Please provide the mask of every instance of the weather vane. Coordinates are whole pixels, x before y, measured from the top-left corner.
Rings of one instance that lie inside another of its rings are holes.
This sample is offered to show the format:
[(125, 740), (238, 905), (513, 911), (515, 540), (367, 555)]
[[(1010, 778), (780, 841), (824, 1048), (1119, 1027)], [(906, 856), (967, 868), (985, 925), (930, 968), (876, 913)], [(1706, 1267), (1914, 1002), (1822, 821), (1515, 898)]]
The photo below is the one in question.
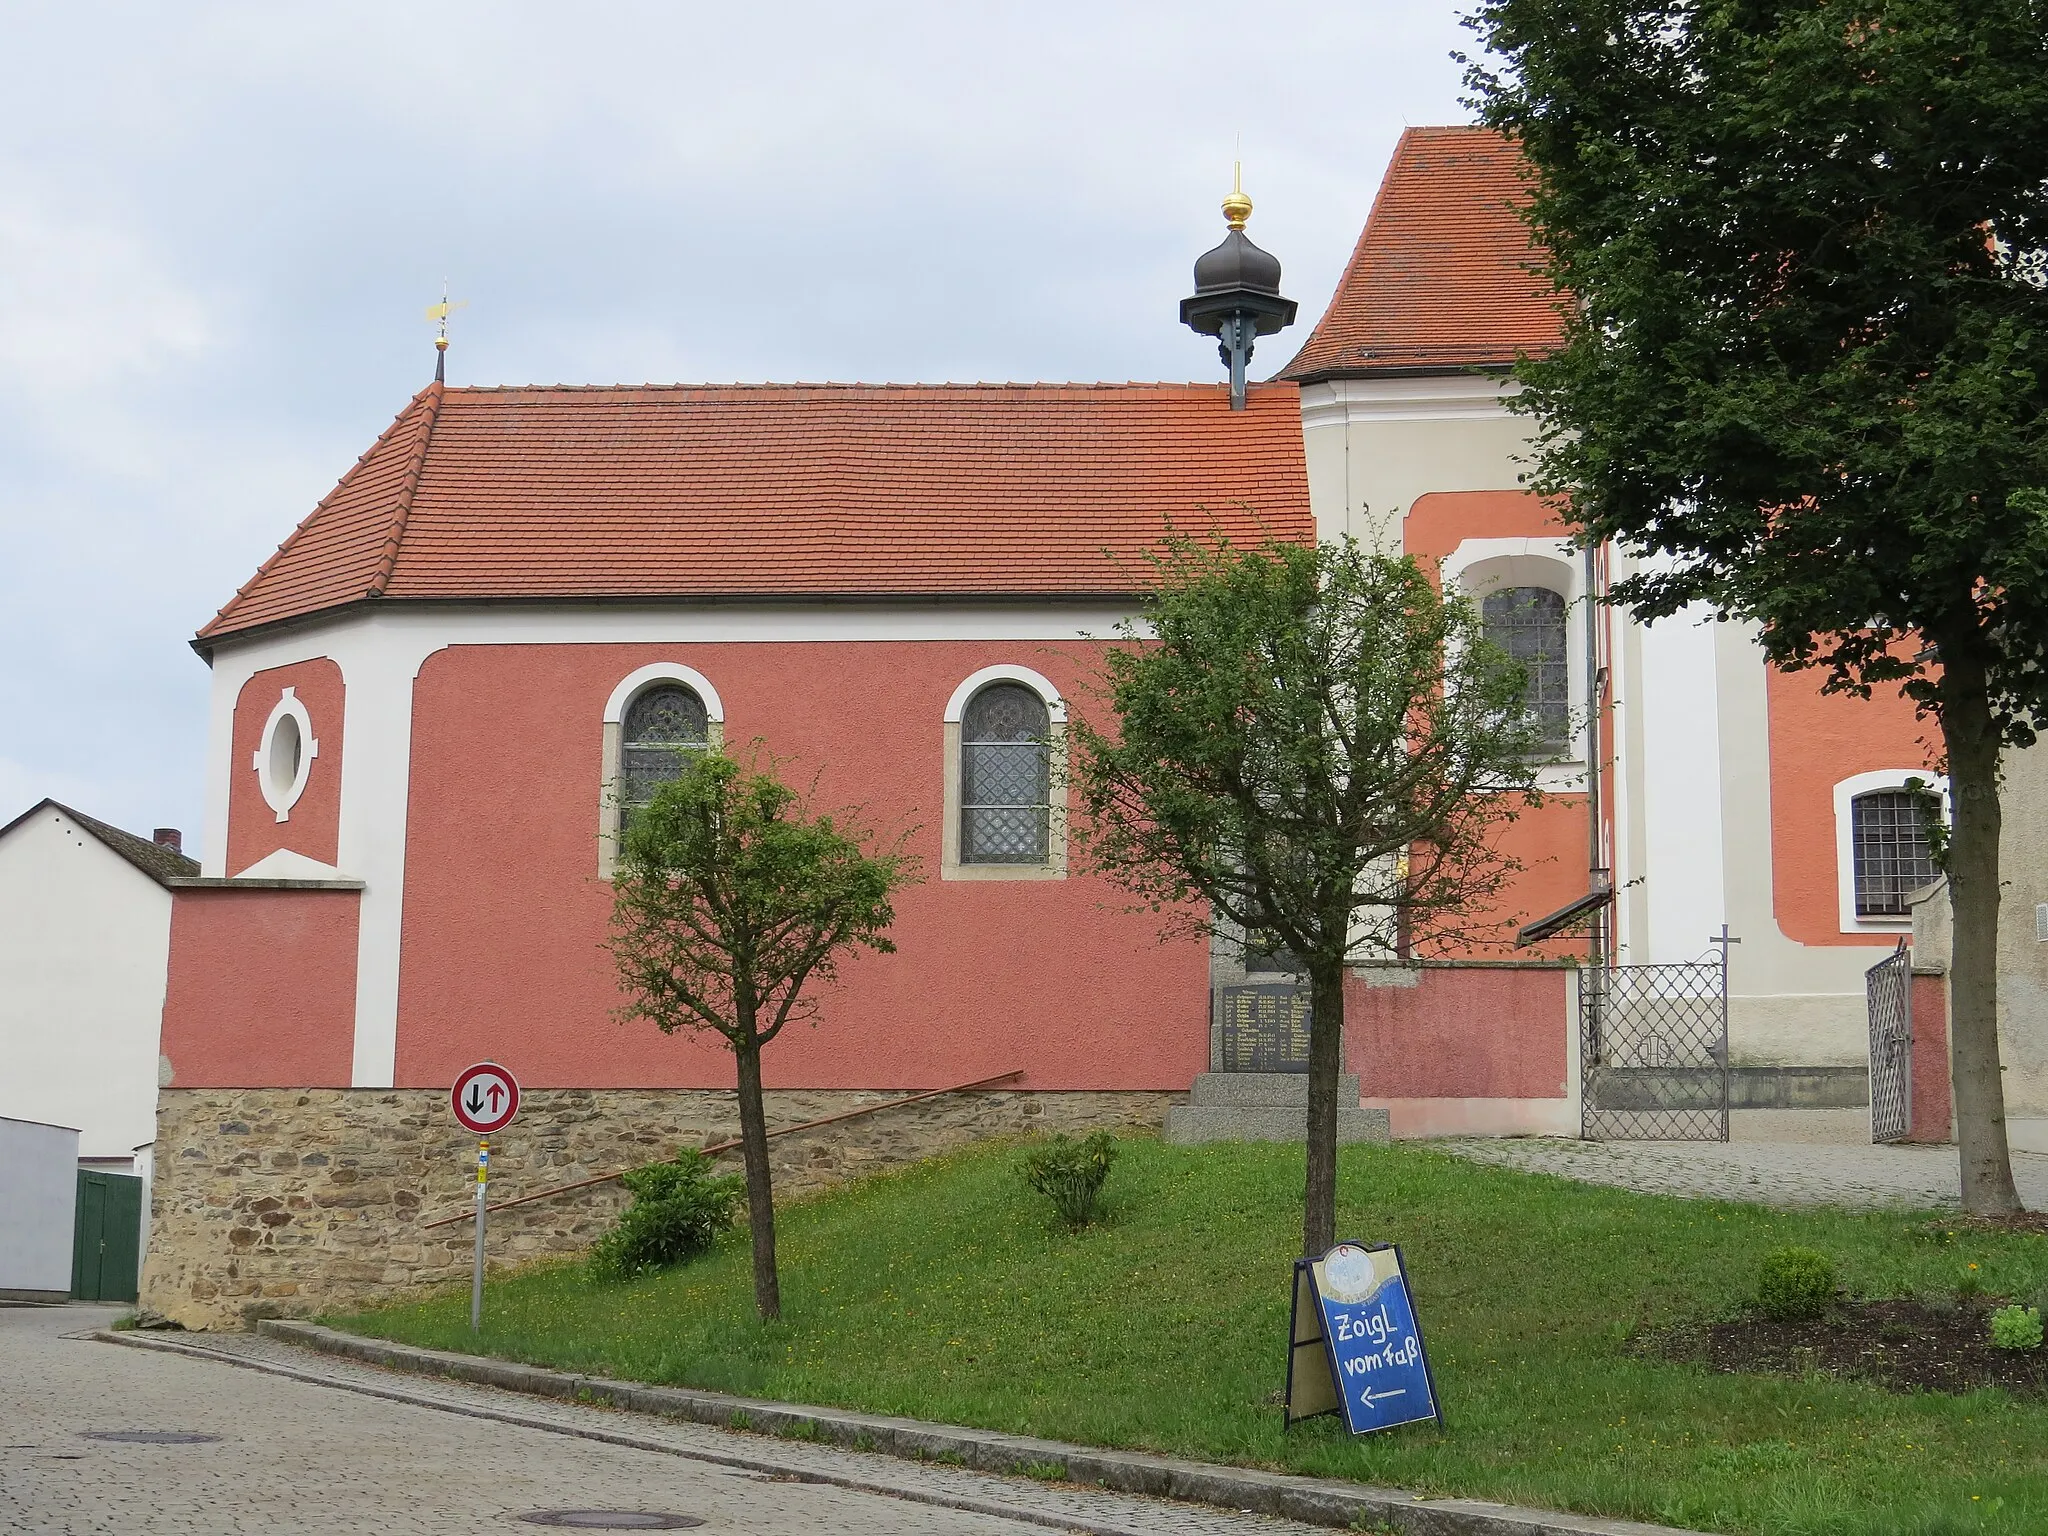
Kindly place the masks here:
[(437, 353), (435, 382), (445, 382), (445, 355), (449, 345), (448, 330), (448, 317), (453, 311), (466, 306), (467, 301), (450, 301), (448, 280), (444, 278), (443, 297), (439, 303), (426, 307), (425, 318), (437, 324), (438, 328), (435, 344)]

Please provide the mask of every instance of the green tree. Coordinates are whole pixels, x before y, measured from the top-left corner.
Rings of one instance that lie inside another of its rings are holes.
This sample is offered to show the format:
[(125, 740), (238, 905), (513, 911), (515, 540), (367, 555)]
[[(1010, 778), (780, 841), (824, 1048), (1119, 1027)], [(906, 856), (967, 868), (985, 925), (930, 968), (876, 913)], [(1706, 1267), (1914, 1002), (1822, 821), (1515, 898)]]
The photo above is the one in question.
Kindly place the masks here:
[(627, 1001), (620, 1018), (648, 1020), (665, 1032), (708, 1029), (724, 1037), (735, 1057), (756, 1301), (762, 1320), (780, 1317), (771, 1176), (761, 1078), (762, 1049), (794, 1018), (815, 1018), (816, 1001), (803, 993), (808, 982), (831, 978), (842, 955), (860, 948), (891, 953), (892, 894), (912, 877), (900, 849), (879, 852), (851, 815), (812, 817), (769, 762), (748, 768), (722, 752), (682, 752), (682, 771), (628, 817), (614, 882), (614, 906), (609, 943)]
[(2033, 743), (2048, 681), (2048, 433), (2048, 6), (2033, 0), (1486, 0), (1470, 21), (1492, 51), (1467, 74), (1485, 122), (1518, 138), (1536, 172), (1528, 214), (1568, 316), (1562, 349), (1517, 365), (1521, 407), (1541, 419), (1535, 488), (1559, 498), (1585, 540), (1613, 540), (1644, 560), (1613, 594), (1648, 619), (1697, 603), (1758, 626), (1765, 655), (1780, 668), (1820, 668), (1830, 692), (1899, 686), (1937, 726), (1954, 812), (1946, 865), (1954, 920), (1952, 1027), (1964, 1205), (1977, 1214), (2017, 1211), (2006, 1142), (1996, 1022), (2001, 750)]
[(1116, 719), (1108, 730), (1077, 720), (1073, 771), (1084, 816), (1082, 841), (1091, 865), (1160, 913), (1168, 931), (1278, 941), (1307, 971), (1312, 1001), (1303, 1251), (1318, 1256), (1335, 1241), (1336, 1121), (1347, 964), (1396, 961), (1432, 944), (1485, 942), (1506, 925), (1481, 913), (1516, 868), (1493, 834), (1535, 800), (1543, 725), (1523, 708), (1524, 668), (1486, 640), (1472, 604), (1440, 590), (1414, 560), (1367, 553), (1349, 540), (1319, 547), (1270, 542), (1252, 551), (1176, 537), (1157, 558), (1142, 616), (1121, 628), (1127, 642), (1108, 653), (1098, 695)]

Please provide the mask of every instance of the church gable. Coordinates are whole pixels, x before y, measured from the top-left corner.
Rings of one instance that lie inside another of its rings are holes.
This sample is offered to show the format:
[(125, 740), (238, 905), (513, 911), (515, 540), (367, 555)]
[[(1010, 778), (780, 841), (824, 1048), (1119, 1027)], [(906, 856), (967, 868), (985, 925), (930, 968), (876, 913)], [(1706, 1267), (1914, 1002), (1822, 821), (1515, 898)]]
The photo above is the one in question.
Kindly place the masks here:
[(1406, 129), (1397, 146), (1366, 224), (1328, 309), (1281, 377), (1301, 383), (1385, 373), (1412, 373), (1511, 364), (1518, 353), (1547, 351), (1560, 340), (1562, 315), (1545, 279), (1531, 267), (1541, 258), (1515, 209), (1525, 199), (1523, 162), (1514, 144), (1494, 131), (1470, 126)]

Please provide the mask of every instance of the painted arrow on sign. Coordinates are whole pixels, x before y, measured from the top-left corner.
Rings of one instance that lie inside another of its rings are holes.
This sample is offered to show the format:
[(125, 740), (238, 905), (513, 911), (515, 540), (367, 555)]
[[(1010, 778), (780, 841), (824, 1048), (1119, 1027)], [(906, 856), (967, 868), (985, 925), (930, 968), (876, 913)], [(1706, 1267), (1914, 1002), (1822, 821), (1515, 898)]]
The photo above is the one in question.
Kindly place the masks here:
[(488, 1135), (501, 1129), (515, 1117), (519, 1104), (519, 1087), (511, 1072), (501, 1065), (486, 1062), (469, 1067), (457, 1078), (451, 1090), (451, 1106), (458, 1121), (465, 1129), (480, 1135)]

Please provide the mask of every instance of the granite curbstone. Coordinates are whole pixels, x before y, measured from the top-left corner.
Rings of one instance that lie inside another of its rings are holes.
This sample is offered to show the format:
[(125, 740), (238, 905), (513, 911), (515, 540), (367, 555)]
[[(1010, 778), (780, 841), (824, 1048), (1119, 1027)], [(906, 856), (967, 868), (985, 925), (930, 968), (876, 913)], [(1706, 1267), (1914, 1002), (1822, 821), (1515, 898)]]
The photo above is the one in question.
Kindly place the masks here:
[(1056, 1462), (1065, 1468), (1065, 1480), (1126, 1493), (1246, 1511), (1329, 1527), (1390, 1526), (1404, 1536), (1700, 1536), (1662, 1525), (1534, 1510), (1480, 1500), (1428, 1499), (1399, 1490), (1198, 1462), (1140, 1452), (1120, 1451), (834, 1408), (790, 1404), (693, 1389), (653, 1386), (364, 1338), (309, 1323), (274, 1319), (257, 1322), (257, 1331), (284, 1342), (413, 1374), (445, 1377), (541, 1397), (598, 1403), (650, 1415), (921, 1460), (955, 1463), (979, 1471), (1009, 1475)]

